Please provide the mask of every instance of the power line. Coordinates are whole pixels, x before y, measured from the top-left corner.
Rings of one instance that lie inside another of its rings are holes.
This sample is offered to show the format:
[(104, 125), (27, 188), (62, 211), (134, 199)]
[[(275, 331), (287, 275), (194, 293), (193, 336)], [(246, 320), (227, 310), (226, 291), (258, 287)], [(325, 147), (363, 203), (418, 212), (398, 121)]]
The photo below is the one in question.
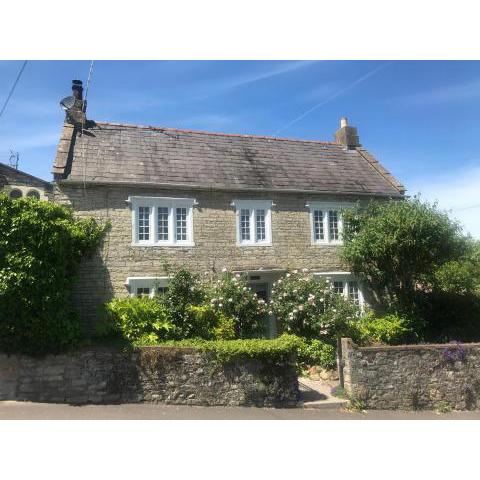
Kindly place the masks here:
[(25, 68), (28, 61), (29, 60), (25, 60), (21, 68), (13, 85), (6, 99), (0, 112), (0, 119), (3, 114), (11, 98), (16, 87)]
[(304, 118), (315, 110), (323, 106), (353, 88), (392, 63), (392, 60), (382, 64), (359, 78), (352, 83), (345, 87), (339, 90), (326, 99), (320, 103), (312, 107), (308, 110), (288, 123), (283, 126), (275, 132), (275, 135), (290, 127), (296, 123)]

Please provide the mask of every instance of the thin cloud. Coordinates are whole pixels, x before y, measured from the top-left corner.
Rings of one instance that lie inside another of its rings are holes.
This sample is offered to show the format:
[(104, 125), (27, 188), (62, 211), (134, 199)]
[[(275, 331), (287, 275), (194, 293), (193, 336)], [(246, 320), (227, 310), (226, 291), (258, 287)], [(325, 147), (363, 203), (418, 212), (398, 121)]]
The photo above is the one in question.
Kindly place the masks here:
[(421, 197), (432, 202), (437, 201), (440, 208), (447, 210), (453, 218), (457, 219), (472, 236), (480, 239), (480, 204), (478, 198), (478, 190), (480, 183), (480, 167), (475, 166), (457, 171), (453, 174), (445, 175), (434, 177), (431, 176), (411, 181), (409, 191), (411, 194), (420, 193)]
[(231, 90), (243, 87), (257, 82), (262, 81), (286, 74), (311, 65), (317, 62), (313, 61), (292, 61), (287, 63), (281, 62), (281, 65), (277, 65), (270, 69), (262, 72), (255, 72), (226, 78), (213, 82), (209, 81), (203, 88), (199, 85), (194, 86), (197, 91), (200, 90), (201, 94), (194, 97), (197, 100), (201, 100), (226, 93)]
[(446, 86), (418, 93), (395, 98), (391, 101), (396, 104), (400, 104), (404, 106), (424, 106), (442, 104), (468, 100), (475, 98), (480, 98), (480, 80), (476, 80), (476, 81), (465, 83)]
[(380, 71), (392, 63), (391, 61), (384, 63), (355, 80), (354, 82), (343, 88), (337, 91), (320, 103), (312, 107), (302, 114), (283, 126), (274, 133), (277, 135), (281, 132), (289, 128), (303, 119), (311, 113), (321, 107), (329, 103), (339, 97), (343, 95), (355, 87)]
[(273, 68), (265, 72), (249, 74), (247, 75), (241, 76), (225, 82), (224, 88), (235, 88), (267, 79), (288, 73), (315, 63), (314, 61), (293, 61)]

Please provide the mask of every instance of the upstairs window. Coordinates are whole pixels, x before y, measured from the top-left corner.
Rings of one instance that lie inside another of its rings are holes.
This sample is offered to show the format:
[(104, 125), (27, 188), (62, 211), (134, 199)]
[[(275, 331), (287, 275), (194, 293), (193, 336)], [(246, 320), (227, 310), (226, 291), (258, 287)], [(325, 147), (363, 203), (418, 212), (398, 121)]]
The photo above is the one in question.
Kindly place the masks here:
[(317, 244), (342, 244), (342, 233), (343, 227), (341, 211), (344, 208), (348, 207), (348, 205), (340, 204), (325, 204), (312, 202), (309, 206), (310, 210), (312, 233), (312, 243)]
[(136, 246), (193, 246), (193, 205), (196, 203), (194, 199), (160, 197), (130, 197), (130, 201), (132, 210), (132, 244)]
[(237, 237), (237, 244), (241, 246), (256, 245), (271, 245), (271, 210), (272, 202), (261, 200), (236, 200), (231, 204), (236, 207)]

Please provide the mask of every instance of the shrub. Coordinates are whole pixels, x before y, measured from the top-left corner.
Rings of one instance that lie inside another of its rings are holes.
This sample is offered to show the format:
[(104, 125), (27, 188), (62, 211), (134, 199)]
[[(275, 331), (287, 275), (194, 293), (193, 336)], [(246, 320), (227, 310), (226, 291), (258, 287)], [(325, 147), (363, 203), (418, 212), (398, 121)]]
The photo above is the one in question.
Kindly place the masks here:
[(238, 274), (234, 275), (228, 272), (223, 272), (219, 278), (210, 278), (205, 283), (205, 287), (210, 304), (217, 312), (220, 312), (227, 317), (233, 319), (235, 324), (235, 337), (240, 338), (249, 338), (262, 335), (265, 329), (265, 321), (267, 309), (264, 300), (257, 297), (246, 284), (245, 278)]
[(382, 344), (394, 345), (404, 343), (413, 337), (414, 333), (411, 326), (411, 322), (408, 319), (392, 314), (377, 318), (370, 312), (353, 323), (353, 326), (356, 331), (352, 336), (354, 340), (360, 343), (365, 344), (384, 343)]
[[(175, 333), (178, 338), (201, 337), (206, 329), (196, 320), (195, 316), (190, 314), (190, 307), (193, 305), (200, 305), (204, 299), (204, 292), (200, 283), (197, 275), (192, 274), (186, 270), (182, 269), (170, 276), (168, 287), (165, 293), (158, 296), (157, 299), (165, 308), (168, 319), (175, 327)], [(197, 331), (198, 327), (201, 330)]]
[(247, 359), (261, 359), (266, 360), (274, 364), (280, 362), (287, 361), (296, 357), (298, 350), (302, 343), (301, 339), (293, 335), (285, 334), (275, 339), (247, 339), (225, 340), (209, 340), (191, 339), (176, 341), (169, 341), (158, 343), (162, 345), (176, 347), (190, 347), (211, 353), (219, 362), (226, 363), (240, 358)]
[(273, 284), (271, 306), (283, 328), (289, 333), (308, 338), (321, 338), (325, 341), (334, 344), (337, 336), (349, 334), (351, 320), (359, 316), (359, 308), (340, 295), (335, 293), (328, 282), (322, 279), (317, 280), (305, 270), (301, 272), (295, 270)]
[(131, 342), (154, 343), (160, 340), (174, 338), (175, 334), (175, 327), (169, 320), (166, 310), (162, 304), (155, 299), (144, 296), (134, 297), (118, 298), (113, 300), (105, 305), (107, 316), (107, 327), (103, 326), (101, 334), (106, 335), (110, 334), (117, 335)]
[(26, 198), (14, 200), (0, 194), (0, 350), (7, 352), (15, 352), (31, 354), (56, 353), (78, 344), (81, 336), (80, 322), (71, 309), (69, 303), (71, 290), (82, 258), (93, 252), (98, 245), (105, 230), (92, 219), (76, 219), (68, 208), (53, 203)]
[(331, 369), (336, 367), (336, 350), (334, 346), (315, 339), (304, 339), (298, 350), (298, 362), (303, 367), (319, 366), (325, 369)]
[(233, 339), (235, 336), (234, 320), (225, 316), (222, 312), (216, 310), (210, 305), (203, 305), (199, 306), (191, 305), (189, 309), (190, 324), (192, 325), (192, 329), (195, 333), (195, 337), (206, 339)]

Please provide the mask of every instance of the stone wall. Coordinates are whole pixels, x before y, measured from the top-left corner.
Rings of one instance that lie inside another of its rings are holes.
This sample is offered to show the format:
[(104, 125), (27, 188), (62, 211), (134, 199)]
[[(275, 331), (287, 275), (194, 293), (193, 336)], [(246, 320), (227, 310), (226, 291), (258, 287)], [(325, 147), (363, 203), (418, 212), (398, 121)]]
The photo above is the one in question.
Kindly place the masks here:
[[(309, 211), (305, 206), (308, 201), (335, 201), (343, 198), (313, 195), (256, 193), (251, 194), (228, 192), (173, 190), (116, 186), (76, 186), (60, 184), (55, 186), (55, 201), (72, 206), (77, 215), (93, 217), (103, 222), (109, 220), (112, 226), (101, 248), (94, 257), (83, 263), (74, 299), (76, 307), (86, 321), (94, 322), (100, 305), (114, 296), (124, 296), (128, 294), (125, 284), (127, 277), (144, 276), (166, 276), (165, 266), (169, 265), (172, 269), (183, 268), (198, 273), (225, 268), (239, 271), (263, 269), (267, 270), (305, 268), (321, 271), (332, 271), (345, 270), (338, 256), (338, 246), (312, 245)], [(132, 246), (132, 228), (131, 211), (126, 202), (129, 196), (195, 197), (199, 205), (193, 209), (193, 227), (195, 247), (166, 246), (142, 247)], [(235, 209), (230, 205), (233, 199), (269, 199), (275, 203), (272, 212), (272, 246), (256, 246), (240, 247), (236, 245)]]
[(480, 393), (480, 344), (465, 344), (458, 346), (450, 344), (393, 346), (387, 347), (358, 347), (349, 339), (342, 339), (342, 356), (345, 390), (354, 398), (362, 401), (366, 408), (375, 409), (396, 409), (407, 410), (448, 408), (461, 410), (477, 408), (480, 404), (478, 400)]
[(298, 383), (293, 361), (274, 365), (258, 360), (237, 360), (224, 364), (214, 361), (210, 354), (188, 348), (160, 347), (144, 347), (128, 352), (106, 347), (90, 347), (70, 354), (54, 355), (38, 358), (16, 355), (0, 355), (0, 400), (11, 400), (81, 404), (89, 403), (100, 404), (107, 403), (162, 402), (170, 404), (281, 407), (295, 406), (298, 399)]

